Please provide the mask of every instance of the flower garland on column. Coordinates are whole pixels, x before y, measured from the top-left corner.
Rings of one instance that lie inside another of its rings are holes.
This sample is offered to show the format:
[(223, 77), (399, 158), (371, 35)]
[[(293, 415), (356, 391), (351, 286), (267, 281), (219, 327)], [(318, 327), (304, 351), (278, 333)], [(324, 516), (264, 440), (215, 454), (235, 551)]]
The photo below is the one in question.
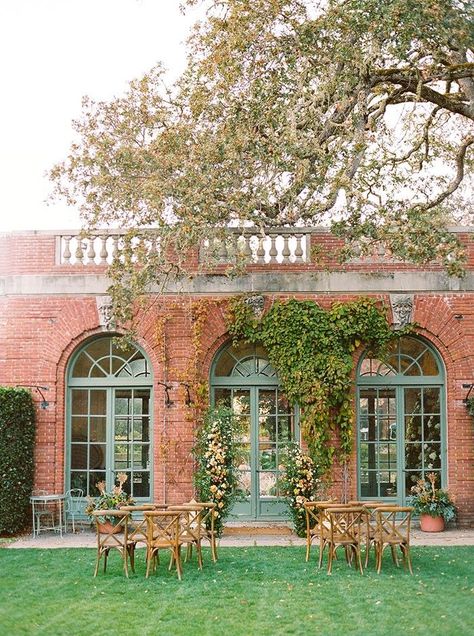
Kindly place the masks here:
[(209, 410), (198, 433), (194, 453), (197, 464), (197, 469), (194, 476), (195, 487), (200, 501), (209, 501), (216, 504), (214, 515), (214, 528), (217, 536), (221, 536), (223, 529), (223, 524), (236, 498), (237, 479), (235, 471), (235, 457), (237, 448), (234, 418), (230, 409), (223, 407), (217, 407)]

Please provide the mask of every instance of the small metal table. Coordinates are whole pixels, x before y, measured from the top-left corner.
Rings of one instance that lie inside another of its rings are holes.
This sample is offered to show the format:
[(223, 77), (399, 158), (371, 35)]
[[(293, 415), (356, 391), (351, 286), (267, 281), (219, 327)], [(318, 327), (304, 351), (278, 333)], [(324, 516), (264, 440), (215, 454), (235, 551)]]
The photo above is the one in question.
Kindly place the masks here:
[[(30, 501), (32, 505), (33, 527), (33, 537), (37, 537), (41, 530), (48, 530), (59, 531), (62, 538), (63, 528), (66, 533), (64, 510), (64, 506), (65, 494), (43, 494), (41, 495), (35, 495), (30, 497)], [(41, 523), (41, 516), (49, 518), (50, 523), (45, 525)], [(58, 513), (56, 523), (56, 510)]]

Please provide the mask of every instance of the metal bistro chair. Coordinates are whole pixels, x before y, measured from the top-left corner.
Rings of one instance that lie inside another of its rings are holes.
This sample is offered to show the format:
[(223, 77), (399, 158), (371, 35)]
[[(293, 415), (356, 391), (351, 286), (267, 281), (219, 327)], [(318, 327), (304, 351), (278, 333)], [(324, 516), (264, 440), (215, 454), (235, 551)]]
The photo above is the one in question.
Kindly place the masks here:
[[(53, 529), (55, 526), (55, 515), (57, 502), (38, 501), (34, 503), (33, 530), (33, 535), (36, 536), (41, 532), (41, 525), (43, 522), (43, 529)], [(32, 492), (34, 496), (47, 496), (47, 491), (43, 490), (36, 490)]]
[(377, 574), (381, 572), (383, 553), (386, 547), (390, 546), (393, 561), (398, 568), (398, 561), (396, 548), (399, 547), (402, 554), (404, 566), (408, 565), (409, 571), (413, 575), (410, 552), (410, 538), (411, 516), (413, 511), (413, 507), (393, 506), (386, 506), (375, 509), (376, 520), (375, 545)]
[(182, 577), (180, 530), (180, 524), (181, 512), (169, 510), (155, 510), (151, 511), (144, 511), (144, 515), (147, 525), (147, 551), (146, 560), (147, 564), (146, 573), (146, 578), (149, 577), (150, 570), (156, 571), (156, 566), (159, 561), (159, 550), (163, 549), (169, 550), (171, 555), (169, 569), (175, 564), (179, 581)]
[(75, 488), (69, 490), (65, 493), (64, 520), (65, 529), (67, 530), (68, 521), (71, 521), (72, 531), (75, 534), (75, 523), (76, 517), (80, 517), (84, 512), (84, 493), (82, 489)]
[[(100, 559), (104, 558), (104, 571), (106, 573), (107, 561), (110, 551), (116, 549), (120, 554), (123, 561), (123, 568), (126, 576), (128, 579), (128, 559), (130, 558), (131, 569), (134, 573), (134, 555), (135, 543), (129, 539), (128, 525), (130, 517), (130, 512), (122, 509), (114, 509), (112, 510), (96, 510), (91, 513), (95, 520), (97, 539), (97, 556), (94, 577), (97, 577)], [(103, 522), (104, 518), (108, 519), (113, 518), (113, 522), (109, 521)]]

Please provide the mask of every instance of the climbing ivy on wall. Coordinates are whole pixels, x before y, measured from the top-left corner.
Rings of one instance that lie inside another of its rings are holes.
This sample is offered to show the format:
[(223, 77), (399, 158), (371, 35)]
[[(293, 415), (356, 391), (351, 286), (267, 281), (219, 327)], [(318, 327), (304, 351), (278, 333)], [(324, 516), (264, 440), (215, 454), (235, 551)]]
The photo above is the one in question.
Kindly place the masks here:
[(266, 348), (270, 361), (277, 371), (285, 393), (291, 403), (298, 403), (301, 408), (301, 430), (311, 456), (318, 466), (320, 473), (326, 473), (331, 466), (336, 449), (333, 438), (339, 438), (340, 459), (345, 462), (352, 449), (353, 422), (354, 416), (351, 395), (351, 385), (354, 362), (353, 352), (363, 343), (371, 352), (382, 355), (391, 339), (407, 333), (408, 328), (394, 332), (389, 327), (384, 310), (373, 299), (362, 298), (349, 302), (336, 302), (327, 311), (311, 300), (276, 301), (260, 319), (255, 316), (245, 297), (239, 296), (231, 299), (227, 316), (228, 328), (235, 341), (242, 340), (253, 343), (260, 343)]

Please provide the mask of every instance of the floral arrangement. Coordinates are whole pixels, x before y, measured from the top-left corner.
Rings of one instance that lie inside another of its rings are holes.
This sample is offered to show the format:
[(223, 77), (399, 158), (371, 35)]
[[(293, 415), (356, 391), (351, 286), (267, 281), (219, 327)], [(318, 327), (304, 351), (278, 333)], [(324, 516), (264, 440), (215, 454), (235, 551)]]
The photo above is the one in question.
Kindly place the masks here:
[(306, 532), (306, 519), (304, 505), (305, 501), (313, 501), (317, 499), (317, 493), (319, 485), (319, 481), (317, 477), (317, 469), (313, 460), (309, 455), (304, 454), (300, 447), (297, 443), (293, 443), (289, 447), (283, 458), (283, 466), (285, 471), (281, 479), (281, 487), (287, 502), (293, 522), (295, 531), (298, 536), (305, 536)]
[(421, 479), (411, 489), (412, 495), (406, 499), (408, 504), (414, 507), (416, 514), (426, 514), (435, 517), (442, 516), (446, 523), (456, 518), (456, 508), (448, 493), (444, 490), (436, 488), (437, 474), (432, 472), (427, 475), (428, 481)]
[(194, 476), (194, 480), (199, 500), (212, 502), (216, 504), (214, 512), (214, 529), (218, 537), (222, 534), (224, 521), (228, 514), (236, 498), (237, 480), (235, 468), (235, 460), (237, 445), (235, 435), (234, 417), (231, 410), (225, 407), (219, 407), (209, 410), (202, 426), (198, 434), (194, 453), (197, 463), (197, 469)]
[(467, 409), (470, 415), (474, 417), (474, 397), (469, 397), (471, 398), (467, 398), (466, 403)]
[(130, 495), (123, 490), (123, 484), (127, 481), (128, 477), (125, 473), (118, 473), (116, 477), (117, 484), (113, 488), (112, 492), (107, 492), (105, 481), (101, 481), (96, 484), (96, 488), (98, 489), (100, 494), (98, 498), (87, 497), (88, 503), (85, 509), (86, 514), (90, 516), (93, 511), (100, 510), (107, 510), (118, 509), (126, 505), (133, 505), (134, 501)]

